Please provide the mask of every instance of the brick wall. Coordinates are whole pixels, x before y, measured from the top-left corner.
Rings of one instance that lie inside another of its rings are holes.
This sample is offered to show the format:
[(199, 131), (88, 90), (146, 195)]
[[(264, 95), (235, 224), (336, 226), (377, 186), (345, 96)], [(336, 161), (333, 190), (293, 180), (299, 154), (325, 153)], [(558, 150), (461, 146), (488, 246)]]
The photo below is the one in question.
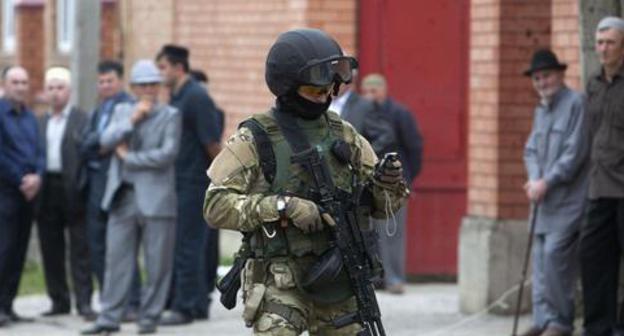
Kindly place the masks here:
[(101, 38), (100, 43), (100, 55), (101, 59), (117, 59), (121, 58), (120, 52), (121, 48), (119, 39), (120, 33), (118, 1), (103, 1), (101, 7), (101, 29), (100, 34)]
[(552, 0), (552, 48), (561, 61), (568, 64), (568, 68), (566, 72), (566, 82), (571, 88), (582, 89), (581, 76), (580, 47), (579, 5), (576, 0)]
[(16, 32), (16, 41), (15, 64), (21, 65), (28, 71), (30, 79), (30, 83), (31, 101), (42, 88), (43, 84), (45, 53), (45, 43), (43, 31), (44, 31), (44, 0), (30, 0), (18, 2), (15, 8)]
[(174, 4), (174, 0), (145, 1), (143, 0), (127, 0), (118, 2), (121, 7), (121, 16), (122, 30), (120, 33), (121, 54), (128, 73), (131, 66), (137, 59), (148, 58), (153, 59), (162, 45), (173, 41), (173, 35), (174, 23), (173, 18)]
[(232, 133), (240, 120), (253, 113), (263, 112), (270, 107), (274, 99), (266, 87), (264, 79), (264, 63), (269, 47), (280, 33), (292, 28), (308, 26), (323, 28), (335, 36), (344, 46), (348, 53), (354, 53), (355, 47), (356, 15), (355, 0), (269, 0), (252, 2), (243, 0), (215, 0), (208, 3), (200, 0), (189, 0), (175, 2), (174, 33), (175, 42), (188, 46), (191, 51), (191, 66), (205, 71), (210, 79), (210, 92), (214, 99), (226, 112), (226, 137)]
[(499, 219), (527, 218), (527, 203), (521, 188), (526, 178), (522, 160), (523, 146), (531, 126), (532, 112), (536, 99), (530, 81), (523, 75), (534, 49), (550, 45), (550, 20), (551, 2), (540, 0), (515, 1), (511, 0), (473, 0), (471, 6), (470, 88), (469, 99), (469, 143), (468, 214)]
[(498, 64), (500, 13), (500, 4), (498, 0), (473, 0), (471, 4), (471, 34), (470, 57), (469, 109), (468, 192), (468, 210), (469, 214), (494, 218), (498, 215), (497, 202), (498, 197), (497, 192), (498, 154), (496, 146), (497, 138), (497, 120), (499, 96), (497, 92), (500, 68)]

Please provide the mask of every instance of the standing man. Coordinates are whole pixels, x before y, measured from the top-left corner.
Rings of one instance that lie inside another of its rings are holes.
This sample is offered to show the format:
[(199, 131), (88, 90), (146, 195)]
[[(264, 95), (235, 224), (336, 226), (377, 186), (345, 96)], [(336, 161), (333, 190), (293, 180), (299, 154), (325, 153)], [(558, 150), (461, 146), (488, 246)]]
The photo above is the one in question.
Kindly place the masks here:
[(591, 158), (590, 163), (589, 202), (587, 213), (587, 221), (581, 232), (581, 274), (583, 287), (584, 309), (584, 327), (586, 336), (605, 336), (611, 334), (616, 322), (619, 266), (624, 240), (624, 76), (624, 20), (617, 17), (606, 17), (599, 22), (596, 31), (596, 42), (595, 47), (601, 66), (600, 72), (590, 77), (586, 86), (591, 135)]
[[(377, 127), (369, 127), (367, 137), (379, 158), (389, 152), (399, 152), (403, 166), (403, 176), (410, 188), (414, 180), (421, 170), (423, 144), (418, 125), (412, 113), (405, 107), (389, 97), (385, 78), (379, 74), (372, 74), (365, 77), (362, 82), (362, 90), (363, 96), (371, 101), (375, 107), (374, 111), (370, 113), (367, 123)], [(406, 280), (405, 267), (405, 229), (408, 209), (407, 204), (397, 212), (395, 217), (380, 222), (380, 236), (379, 247), (384, 269), (384, 286), (390, 293), (399, 294), (404, 293), (404, 284)]]
[[(211, 302), (211, 296), (216, 284), (219, 259), (219, 230), (212, 231), (213, 227), (208, 227), (209, 233), (205, 245), (205, 260), (204, 264), (205, 270), (205, 279), (207, 288), (208, 302)], [(220, 107), (215, 104), (215, 108), (218, 128), (218, 134), (217, 138), (221, 141), (225, 127), (225, 112)], [(202, 70), (194, 69), (190, 71), (190, 76), (198, 82), (208, 91), (208, 77)]]
[(180, 131), (180, 115), (175, 108), (157, 103), (161, 80), (158, 69), (152, 60), (141, 60), (134, 64), (131, 75), (132, 90), (138, 99), (137, 103), (118, 105), (111, 122), (102, 135), (100, 141), (101, 147), (106, 150), (114, 151), (101, 208), (110, 211), (107, 235), (105, 284), (101, 299), (102, 310), (94, 326), (82, 332), (87, 335), (118, 331), (124, 307), (133, 281), (139, 247), (143, 247), (147, 277), (139, 313), (139, 334), (154, 333), (168, 294), (172, 268), (177, 201), (174, 191), (175, 173), (174, 162), (179, 149)]
[(45, 150), (42, 146), (36, 118), (25, 105), (29, 88), (29, 78), (25, 69), (19, 66), (11, 66), (2, 72), (5, 94), (4, 98), (0, 99), (0, 326), (10, 321), (17, 322), (23, 319), (13, 311), (13, 301), (17, 293), (23, 268), (32, 225), (34, 200), (40, 189), (42, 176), (45, 170)]
[[(123, 77), (124, 73), (123, 65), (116, 61), (104, 60), (98, 66), (98, 81), (97, 85), (99, 98), (99, 104), (91, 114), (86, 129), (81, 149), (86, 165), (87, 194), (86, 215), (87, 231), (92, 270), (102, 291), (104, 284), (104, 276), (106, 248), (107, 225), (108, 215), (101, 207), (112, 151), (103, 150), (100, 145), (100, 139), (103, 132), (110, 122), (114, 111), (118, 104), (132, 102), (132, 97), (124, 91)], [(140, 277), (137, 269), (129, 302), (129, 306), (126, 320), (132, 320), (140, 302)]]
[[(203, 87), (189, 75), (189, 51), (183, 47), (172, 45), (165, 45), (158, 54), (156, 59), (165, 83), (172, 93), (170, 104), (179, 109), (182, 116), (182, 135), (179, 154), (176, 163), (176, 186), (179, 203), (174, 268), (173, 285), (170, 312), (164, 315), (161, 321), (161, 325), (176, 325), (190, 323), (194, 318), (204, 319), (208, 318), (209, 301), (208, 297), (209, 291), (206, 287), (204, 265), (205, 261), (204, 247), (207, 241), (216, 243), (215, 236), (219, 233), (213, 228), (209, 228), (202, 216), (202, 206), (204, 195), (210, 181), (206, 175), (206, 170), (220, 150), (220, 139), (219, 124), (215, 105)], [(212, 263), (217, 264), (216, 254), (212, 254), (215, 258)]]
[[(253, 255), (246, 262), (242, 275), (244, 306), (243, 317), (248, 327), (253, 327), (254, 335), (299, 335), (307, 330), (313, 335), (367, 335), (356, 319), (347, 319), (346, 325), (338, 328), (331, 322), (354, 313), (359, 309), (342, 257), (335, 247), (333, 216), (318, 207), (327, 193), (339, 195), (336, 200), (345, 211), (341, 215), (354, 221), (351, 232), (368, 242), (369, 234), (356, 231), (359, 223), (368, 223), (369, 216), (382, 217), (398, 209), (408, 193), (401, 174), (401, 164), (399, 160), (380, 165), (368, 142), (336, 114), (328, 110), (334, 86), (352, 81), (352, 69), (357, 63), (353, 58), (344, 55), (338, 43), (323, 31), (312, 29), (298, 29), (281, 34), (268, 52), (265, 74), (267, 85), (276, 98), (275, 105), (267, 112), (254, 115), (244, 122), (208, 171), (212, 183), (206, 193), (204, 213), (211, 225), (245, 233), (245, 241)], [(370, 260), (376, 260), (370, 250), (365, 253)], [(334, 262), (326, 263), (330, 255), (335, 257)], [(370, 284), (366, 283), (362, 286), (370, 290)], [(323, 182), (314, 181), (322, 175)], [(360, 271), (368, 273), (363, 265)]]
[(532, 256), (533, 325), (522, 336), (569, 336), (573, 333), (575, 287), (578, 274), (578, 237), (586, 205), (588, 175), (589, 135), (583, 95), (566, 87), (564, 83), (564, 73), (567, 66), (559, 62), (555, 54), (548, 50), (540, 50), (534, 53), (530, 67), (524, 74), (531, 77), (534, 87), (540, 98), (534, 114), (533, 126), (525, 147), (524, 160), (528, 178), (524, 188), (528, 199), (536, 206)]
[(46, 150), (46, 170), (43, 180), (37, 223), (47, 291), (53, 307), (42, 315), (51, 316), (70, 313), (71, 303), (66, 277), (65, 258), (66, 245), (65, 240), (65, 231), (68, 230), (72, 281), (78, 313), (86, 319), (93, 319), (95, 315), (91, 308), (92, 281), (84, 216), (84, 200), (79, 190), (78, 173), (80, 168), (79, 145), (80, 137), (88, 119), (83, 112), (69, 104), (71, 90), (69, 69), (54, 66), (45, 73), (45, 92), (51, 111), (40, 119), (40, 137), (44, 141)]

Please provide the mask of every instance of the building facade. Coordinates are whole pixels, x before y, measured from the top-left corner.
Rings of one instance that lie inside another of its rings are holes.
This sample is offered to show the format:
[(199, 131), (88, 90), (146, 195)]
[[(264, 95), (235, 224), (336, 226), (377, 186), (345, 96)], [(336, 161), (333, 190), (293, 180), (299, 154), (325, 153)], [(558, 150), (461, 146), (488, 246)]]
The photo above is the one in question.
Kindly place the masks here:
[[(279, 33), (292, 28), (309, 26), (325, 29), (336, 38), (348, 53), (361, 59), (361, 76), (374, 71), (386, 74), (392, 96), (410, 107), (419, 122), (425, 145), (423, 168), (411, 198), (408, 231), (408, 272), (412, 275), (459, 276), (460, 288), (468, 289), (461, 307), (472, 312), (495, 298), (516, 281), (527, 236), (526, 223), (529, 208), (522, 189), (526, 178), (522, 161), (523, 146), (531, 126), (533, 108), (537, 100), (529, 80), (522, 75), (534, 50), (541, 47), (551, 47), (568, 66), (566, 82), (573, 88), (582, 89), (580, 9), (577, 0), (449, 0), (425, 1), (399, 0), (271, 0), (255, 1), (233, 0), (102, 0), (101, 57), (120, 59), (128, 66), (138, 58), (152, 58), (164, 43), (185, 44), (191, 51), (191, 66), (209, 74), (211, 94), (227, 114), (226, 137), (245, 116), (269, 109), (273, 99), (264, 82), (264, 63), (267, 50)], [(43, 70), (48, 65), (68, 64), (72, 34), (67, 22), (74, 0), (4, 0), (2, 8), (2, 38), (1, 65), (21, 63), (32, 73), (34, 89), (40, 89)]]

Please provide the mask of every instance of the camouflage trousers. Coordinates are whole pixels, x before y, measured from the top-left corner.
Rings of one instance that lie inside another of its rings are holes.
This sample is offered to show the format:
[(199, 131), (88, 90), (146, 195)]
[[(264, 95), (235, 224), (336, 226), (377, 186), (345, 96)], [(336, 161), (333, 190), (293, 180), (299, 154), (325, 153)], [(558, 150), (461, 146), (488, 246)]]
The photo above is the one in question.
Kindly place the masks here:
[(243, 316), (248, 326), (253, 326), (254, 336), (296, 336), (307, 330), (310, 336), (350, 336), (355, 335), (363, 328), (358, 324), (353, 324), (337, 329), (330, 323), (336, 318), (357, 310), (356, 299), (352, 297), (338, 303), (325, 305), (315, 303), (305, 298), (296, 286), (292, 274), (284, 264), (272, 263), (267, 274), (262, 283), (253, 283), (249, 267), (246, 268), (243, 275), (245, 307)]

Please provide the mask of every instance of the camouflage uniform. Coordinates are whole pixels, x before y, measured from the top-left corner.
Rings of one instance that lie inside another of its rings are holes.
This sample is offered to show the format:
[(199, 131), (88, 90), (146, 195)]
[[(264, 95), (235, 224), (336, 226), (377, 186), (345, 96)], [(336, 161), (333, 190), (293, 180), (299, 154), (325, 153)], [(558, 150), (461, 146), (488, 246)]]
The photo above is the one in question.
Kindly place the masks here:
[[(345, 289), (347, 296), (338, 302), (323, 303), (302, 293), (297, 283), (300, 276), (318, 257), (327, 247), (325, 231), (306, 235), (296, 228), (288, 227), (289, 232), (298, 233), (305, 241), (298, 247), (296, 242), (287, 251), (286, 255), (248, 260), (243, 275), (243, 295), (245, 303), (244, 317), (249, 327), (253, 324), (255, 335), (298, 335), (306, 329), (312, 335), (354, 335), (360, 328), (356, 323), (336, 330), (331, 325), (331, 320), (357, 309), (354, 297)], [(280, 230), (279, 226), (266, 226), (279, 220), (279, 214), (277, 210), (275, 189), (265, 180), (252, 132), (247, 127), (241, 127), (227, 142), (225, 148), (215, 159), (208, 172), (212, 182), (206, 194), (204, 206), (204, 214), (208, 222), (219, 228), (250, 232), (267, 240), (273, 230)], [(372, 178), (377, 158), (369, 143), (349, 125), (332, 112), (327, 112), (326, 117), (313, 120), (297, 120), (313, 146), (321, 148), (334, 129), (334, 137), (341, 137), (349, 145), (352, 155), (353, 172), (332, 158), (332, 154), (325, 154), (337, 187), (348, 189), (352, 172), (361, 181), (369, 182), (372, 196), (370, 215), (375, 218), (383, 218), (400, 208), (408, 192), (404, 182), (389, 187)], [(286, 172), (288, 176), (284, 178), (285, 191), (297, 193), (297, 185), (309, 182), (301, 168), (294, 164), (280, 170), (279, 163), (276, 176)], [(279, 147), (283, 141), (279, 129), (274, 128), (271, 136), (279, 158), (281, 151), (288, 151), (287, 147)], [(270, 113), (255, 118), (270, 126), (272, 118)], [(290, 239), (294, 235), (286, 234)]]

